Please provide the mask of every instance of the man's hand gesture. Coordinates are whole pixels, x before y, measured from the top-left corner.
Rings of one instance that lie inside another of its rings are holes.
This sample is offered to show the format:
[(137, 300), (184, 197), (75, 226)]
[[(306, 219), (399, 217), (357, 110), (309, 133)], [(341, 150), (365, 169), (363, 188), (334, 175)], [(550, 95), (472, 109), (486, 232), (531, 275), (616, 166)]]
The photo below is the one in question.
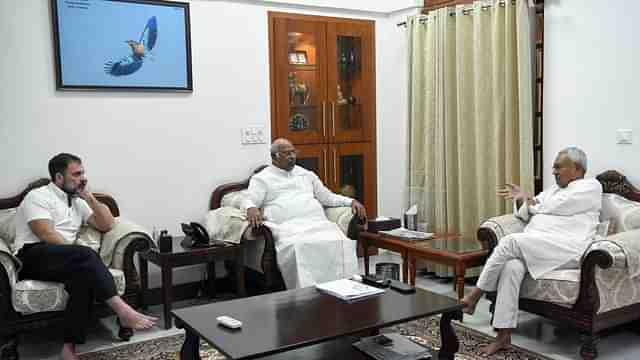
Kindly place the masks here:
[(361, 203), (354, 199), (351, 204), (352, 213), (357, 215), (361, 220), (366, 220), (366, 210), (364, 206)]
[(263, 219), (261, 211), (256, 207), (252, 207), (247, 209), (247, 220), (249, 221), (249, 225), (255, 228), (259, 227), (262, 223)]
[(522, 191), (520, 187), (514, 184), (507, 183), (504, 187), (497, 190), (497, 195), (502, 197), (508, 200), (512, 199), (515, 201), (527, 201), (528, 205), (533, 205), (537, 202), (532, 196), (527, 193)]

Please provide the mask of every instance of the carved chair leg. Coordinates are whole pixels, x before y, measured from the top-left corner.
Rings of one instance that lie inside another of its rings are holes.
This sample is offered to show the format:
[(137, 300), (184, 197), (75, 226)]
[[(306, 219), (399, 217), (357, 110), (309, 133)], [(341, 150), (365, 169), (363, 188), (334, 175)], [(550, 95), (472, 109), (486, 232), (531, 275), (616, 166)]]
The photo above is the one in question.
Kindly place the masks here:
[(598, 355), (597, 348), (597, 344), (598, 338), (597, 334), (592, 333), (584, 331), (580, 332), (580, 336), (582, 344), (580, 350), (580, 354), (583, 360), (591, 360), (595, 359)]
[(0, 360), (19, 360), (18, 349), (18, 338), (16, 334), (12, 336), (8, 336), (0, 337)]

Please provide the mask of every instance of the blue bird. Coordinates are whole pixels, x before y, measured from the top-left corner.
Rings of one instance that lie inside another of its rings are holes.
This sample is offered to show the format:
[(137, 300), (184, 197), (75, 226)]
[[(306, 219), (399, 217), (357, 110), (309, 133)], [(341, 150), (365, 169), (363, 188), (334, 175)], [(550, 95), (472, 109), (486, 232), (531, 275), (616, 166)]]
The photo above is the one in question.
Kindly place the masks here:
[(131, 54), (122, 58), (118, 61), (107, 61), (104, 65), (104, 71), (108, 74), (114, 76), (124, 76), (133, 74), (142, 67), (144, 58), (152, 55), (151, 53), (157, 41), (158, 33), (157, 21), (155, 15), (148, 20), (139, 40), (140, 41), (129, 40), (125, 41), (131, 49)]

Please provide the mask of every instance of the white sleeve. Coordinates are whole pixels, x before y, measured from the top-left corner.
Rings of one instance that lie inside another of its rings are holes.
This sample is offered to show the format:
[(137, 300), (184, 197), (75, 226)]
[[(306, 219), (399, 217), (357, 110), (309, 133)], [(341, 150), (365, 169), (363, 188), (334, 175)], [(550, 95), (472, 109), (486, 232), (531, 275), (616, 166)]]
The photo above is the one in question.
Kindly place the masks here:
[(599, 211), (601, 207), (602, 187), (598, 181), (595, 180), (591, 181), (581, 181), (578, 183), (569, 184), (569, 191), (564, 191), (549, 198), (541, 207), (540, 212), (551, 215), (568, 216), (591, 211)]
[(30, 192), (23, 200), (20, 206), (22, 209), (24, 218), (27, 223), (33, 220), (44, 219), (52, 220), (53, 218), (51, 214), (52, 211), (51, 206), (48, 201), (47, 201), (41, 197), (39, 197), (32, 192)]
[(261, 208), (263, 205), (267, 190), (267, 186), (263, 179), (253, 176), (250, 180), (248, 189), (247, 190), (247, 198), (243, 201), (241, 205), (241, 209), (245, 211), (250, 208), (254, 207)]
[(311, 179), (315, 198), (320, 202), (323, 206), (328, 207), (351, 206), (353, 199), (345, 196), (336, 194), (324, 186), (324, 185), (314, 172), (310, 172)]

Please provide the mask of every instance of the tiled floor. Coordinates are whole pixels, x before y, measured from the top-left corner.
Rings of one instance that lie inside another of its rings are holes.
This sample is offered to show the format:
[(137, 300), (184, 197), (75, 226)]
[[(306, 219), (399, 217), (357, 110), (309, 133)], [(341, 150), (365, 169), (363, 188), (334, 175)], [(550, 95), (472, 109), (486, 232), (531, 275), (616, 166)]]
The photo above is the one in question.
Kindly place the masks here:
[[(520, 346), (559, 360), (580, 359), (578, 352), (579, 348), (579, 337), (575, 331), (550, 321), (521, 311), (519, 327), (514, 333), (513, 342)], [(48, 360), (59, 359), (59, 352), (61, 345), (61, 332), (49, 329), (46, 333), (28, 334), (22, 338), (19, 349), (22, 360)], [(603, 337), (598, 344), (599, 355), (598, 359), (633, 360), (640, 359), (640, 335), (628, 332), (619, 331)], [(90, 331), (87, 343), (78, 347), (79, 352), (93, 351), (126, 344), (121, 342), (115, 337), (116, 329), (114, 318), (105, 318)], [(473, 316), (465, 315), (464, 325), (488, 334), (495, 335), (489, 323), (490, 317), (488, 309), (488, 303), (483, 299), (479, 304)], [(417, 286), (448, 296), (455, 297), (451, 281), (429, 277), (417, 277)], [(180, 333), (182, 331), (175, 328), (168, 330), (158, 327), (149, 331), (136, 333), (131, 341), (142, 341), (152, 338)], [(373, 258), (370, 267), (374, 270), (376, 262), (400, 262), (399, 257), (391, 253), (386, 253)], [(161, 306), (150, 307), (150, 313), (162, 318), (162, 311)], [(188, 302), (176, 306), (189, 306)], [(163, 323), (162, 319), (159, 324)]]

